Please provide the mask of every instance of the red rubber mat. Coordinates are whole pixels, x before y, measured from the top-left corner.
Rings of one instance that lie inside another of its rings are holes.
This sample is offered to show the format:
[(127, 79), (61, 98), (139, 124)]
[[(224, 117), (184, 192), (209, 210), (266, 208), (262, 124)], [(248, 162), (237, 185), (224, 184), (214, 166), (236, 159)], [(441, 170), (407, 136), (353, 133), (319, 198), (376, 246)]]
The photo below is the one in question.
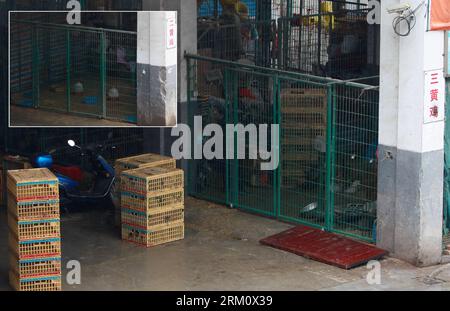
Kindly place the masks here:
[(350, 269), (364, 264), (372, 260), (379, 259), (387, 254), (387, 252), (372, 245), (357, 241), (317, 229), (304, 226), (300, 226), (264, 239), (260, 241), (261, 244), (269, 246), (296, 254), (313, 260), (339, 267), (345, 269)]

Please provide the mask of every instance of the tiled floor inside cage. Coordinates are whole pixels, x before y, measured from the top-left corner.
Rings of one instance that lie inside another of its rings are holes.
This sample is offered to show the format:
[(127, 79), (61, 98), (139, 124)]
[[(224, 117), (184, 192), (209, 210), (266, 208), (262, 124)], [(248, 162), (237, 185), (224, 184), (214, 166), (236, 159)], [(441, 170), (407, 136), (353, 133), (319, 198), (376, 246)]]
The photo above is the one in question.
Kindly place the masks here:
[[(419, 269), (395, 259), (387, 258), (381, 262), (383, 272), (382, 285), (369, 285), (366, 280), (368, 269), (364, 266), (348, 271), (314, 261), (289, 253), (261, 245), (261, 239), (293, 227), (278, 221), (257, 216), (203, 201), (186, 198), (186, 232), (184, 240), (148, 249), (143, 248), (121, 241), (118, 230), (113, 227), (113, 216), (111, 212), (89, 208), (85, 210), (62, 215), (63, 261), (63, 290), (69, 291), (84, 290), (327, 290), (434, 289), (441, 290), (450, 289), (450, 269), (433, 274), (437, 267)], [(5, 250), (0, 258), (0, 290), (9, 290), (8, 275), (7, 234), (0, 234), (0, 249)], [(68, 285), (65, 279), (68, 271), (66, 264), (72, 260), (78, 260), (81, 265), (81, 285)], [(4, 208), (0, 214), (0, 232), (7, 233), (6, 214)], [(439, 279), (435, 282), (430, 281), (430, 275)]]
[[(106, 113), (108, 120), (97, 121), (96, 116), (102, 115), (103, 107), (99, 91), (100, 82), (87, 76), (84, 76), (77, 79), (79, 86), (83, 91), (79, 93), (75, 93), (72, 86), (70, 99), (70, 103), (67, 100), (67, 86), (65, 82), (48, 85), (42, 85), (39, 90), (39, 107), (46, 110), (39, 110), (32, 109), (27, 111), (20, 108), (26, 107), (31, 108), (32, 104), (30, 92), (11, 95), (11, 125), (16, 126), (28, 125), (40, 126), (44, 125), (51, 126), (62, 126), (71, 125), (75, 126), (88, 125), (132, 126), (137, 120), (136, 89), (131, 82), (124, 79), (118, 78), (108, 77), (108, 82), (106, 86)], [(51, 118), (46, 111), (53, 112), (64, 112), (59, 118)], [(72, 114), (66, 114), (69, 103)], [(85, 114), (93, 117), (88, 117), (80, 116), (80, 114)], [(119, 120), (124, 122), (110, 121), (112, 120)]]
[(136, 124), (127, 122), (115, 121), (104, 119), (99, 119), (94, 117), (90, 117), (46, 110), (40, 109), (26, 108), (15, 106), (11, 106), (10, 123), (11, 126), (18, 126), (22, 127), (29, 126), (44, 126), (48, 127), (57, 126), (64, 126), (68, 127), (79, 126), (112, 127), (136, 127)]

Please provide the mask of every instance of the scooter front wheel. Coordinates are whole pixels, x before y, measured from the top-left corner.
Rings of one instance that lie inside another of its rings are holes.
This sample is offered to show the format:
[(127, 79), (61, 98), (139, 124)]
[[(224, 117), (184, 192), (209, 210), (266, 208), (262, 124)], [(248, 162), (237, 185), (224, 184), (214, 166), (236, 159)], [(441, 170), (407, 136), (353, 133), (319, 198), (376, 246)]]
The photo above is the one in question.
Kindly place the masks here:
[(116, 180), (115, 180), (111, 188), (110, 195), (110, 199), (112, 206), (113, 204), (114, 212), (114, 224), (116, 227), (120, 227), (121, 223), (121, 208), (120, 195), (120, 191), (119, 186)]
[(114, 181), (111, 187), (110, 196), (111, 202), (115, 210), (120, 210), (120, 191), (119, 186), (117, 183), (117, 181)]

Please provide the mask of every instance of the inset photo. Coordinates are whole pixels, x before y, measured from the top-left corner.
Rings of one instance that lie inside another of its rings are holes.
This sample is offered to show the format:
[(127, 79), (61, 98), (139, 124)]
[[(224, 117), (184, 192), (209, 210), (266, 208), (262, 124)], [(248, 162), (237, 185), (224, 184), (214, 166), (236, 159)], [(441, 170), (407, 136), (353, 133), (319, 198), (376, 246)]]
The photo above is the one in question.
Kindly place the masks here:
[(9, 11), (9, 127), (173, 127), (177, 125), (177, 12), (167, 11), (142, 11), (138, 12), (104, 11), (84, 11), (80, 12), (68, 11)]

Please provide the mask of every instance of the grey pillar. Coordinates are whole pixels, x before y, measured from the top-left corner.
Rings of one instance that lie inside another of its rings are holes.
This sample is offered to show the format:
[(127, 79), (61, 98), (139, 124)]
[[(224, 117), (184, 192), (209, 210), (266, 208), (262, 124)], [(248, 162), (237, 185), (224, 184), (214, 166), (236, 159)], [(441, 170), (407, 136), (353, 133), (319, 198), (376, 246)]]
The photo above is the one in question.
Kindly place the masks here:
[[(401, 37), (394, 33), (392, 25), (394, 14), (387, 14), (387, 8), (399, 2), (395, 0), (386, 0), (381, 2), (381, 70), (380, 103), (380, 123), (378, 197), (378, 227), (377, 242), (380, 247), (390, 251), (392, 255), (418, 266), (428, 266), (440, 263), (442, 252), (443, 189), (443, 175), (444, 111), (443, 106), (435, 111), (429, 104), (438, 106), (445, 97), (445, 92), (439, 91), (439, 101), (432, 97), (432, 90), (442, 87), (443, 81), (442, 73), (443, 69), (444, 32), (427, 32), (427, 22), (426, 7), (422, 6), (416, 13), (417, 23), (409, 36)], [(411, 3), (414, 8), (421, 3), (417, 0)], [(435, 76), (436, 80), (429, 80), (430, 75)]]

